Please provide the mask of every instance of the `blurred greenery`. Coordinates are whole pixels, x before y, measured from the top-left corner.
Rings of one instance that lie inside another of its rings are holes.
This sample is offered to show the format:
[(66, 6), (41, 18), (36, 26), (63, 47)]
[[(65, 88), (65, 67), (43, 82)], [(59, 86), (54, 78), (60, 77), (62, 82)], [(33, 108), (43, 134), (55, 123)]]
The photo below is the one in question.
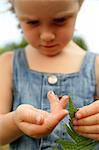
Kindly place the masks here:
[(23, 48), (27, 45), (27, 41), (26, 43), (25, 39), (21, 39), (23, 40), (18, 44), (13, 42), (14, 43), (10, 43), (6, 45), (5, 46), (0, 48), (0, 54), (1, 54), (8, 51), (12, 51), (19, 48)]

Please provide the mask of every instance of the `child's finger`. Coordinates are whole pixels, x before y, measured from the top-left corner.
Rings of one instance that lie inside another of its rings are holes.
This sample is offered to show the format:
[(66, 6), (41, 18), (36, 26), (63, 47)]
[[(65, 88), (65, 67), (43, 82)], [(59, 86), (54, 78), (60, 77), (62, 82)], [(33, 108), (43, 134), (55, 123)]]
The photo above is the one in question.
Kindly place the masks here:
[(99, 140), (99, 134), (90, 134), (86, 133), (88, 134), (80, 133), (79, 134), (81, 135), (88, 138), (95, 140)]
[(99, 126), (99, 113), (98, 112), (97, 114), (87, 117), (80, 119), (74, 119), (73, 121), (73, 125), (94, 125), (98, 124)]
[(69, 96), (62, 96), (62, 99), (61, 97), (59, 104), (60, 102), (60, 107), (64, 109), (65, 109), (67, 105), (69, 100)]
[(52, 91), (49, 91), (47, 96), (48, 96), (50, 104), (54, 104), (54, 102), (58, 102), (57, 103), (59, 102), (59, 97), (58, 99), (57, 95), (54, 95), (56, 94)]
[(25, 120), (22, 121), (28, 122), (34, 124), (42, 124), (44, 120), (43, 115), (38, 112), (39, 111), (32, 110), (28, 110), (28, 112), (27, 110), (25, 114), (24, 112), (24, 116)]
[(55, 95), (53, 91), (49, 91), (48, 93), (48, 97), (50, 104), (51, 108), (51, 112), (55, 111), (56, 110), (55, 107), (56, 109), (59, 105), (59, 98)]
[(15, 114), (16, 114), (16, 117), (19, 122), (26, 122), (34, 124), (42, 124), (44, 120), (43, 116), (39, 111), (38, 109), (32, 107), (31, 105), (23, 104), (24, 105), (20, 105), (20, 106), (17, 110)]
[(55, 112), (51, 113), (51, 115), (49, 121), (50, 122), (50, 126), (54, 127), (65, 117), (68, 113), (68, 111), (64, 109), (60, 111), (59, 111), (56, 113), (57, 112), (53, 113)]
[(93, 125), (91, 126), (75, 126), (73, 127), (75, 131), (79, 132), (79, 133), (92, 134), (99, 134), (99, 125)]
[(69, 97), (68, 96), (64, 96), (59, 100), (58, 96), (53, 93), (53, 91), (49, 91), (48, 93), (48, 97), (51, 107), (51, 112), (55, 111), (53, 112), (57, 111), (58, 108), (58, 111), (66, 108), (66, 106), (69, 100)]
[(99, 100), (97, 100), (97, 101), (87, 106), (83, 106), (85, 107), (79, 109), (76, 113), (75, 116), (76, 119), (78, 119), (86, 117), (93, 115), (97, 113), (99, 113)]

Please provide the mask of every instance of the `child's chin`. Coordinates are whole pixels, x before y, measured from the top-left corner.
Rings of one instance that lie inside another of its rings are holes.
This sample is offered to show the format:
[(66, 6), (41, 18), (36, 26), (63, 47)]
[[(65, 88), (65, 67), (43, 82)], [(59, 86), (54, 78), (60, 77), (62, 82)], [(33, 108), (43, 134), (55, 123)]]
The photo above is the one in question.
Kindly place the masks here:
[(45, 51), (41, 52), (42, 54), (48, 56), (49, 57), (53, 57), (58, 55), (62, 52), (60, 51), (55, 51), (49, 52), (51, 51), (43, 52)]

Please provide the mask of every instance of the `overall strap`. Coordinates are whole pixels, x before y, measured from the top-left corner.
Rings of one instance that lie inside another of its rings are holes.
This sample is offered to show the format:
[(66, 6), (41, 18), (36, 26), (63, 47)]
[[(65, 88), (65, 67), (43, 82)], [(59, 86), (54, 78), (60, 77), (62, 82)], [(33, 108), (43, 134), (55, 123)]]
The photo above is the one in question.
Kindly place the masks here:
[(19, 80), (21, 80), (22, 77), (25, 76), (28, 71), (27, 66), (27, 62), (26, 61), (24, 49), (16, 49), (14, 53), (13, 62), (13, 86), (15, 87), (17, 84)]
[(90, 79), (90, 80), (95, 87), (96, 83), (96, 56), (98, 55), (92, 52), (87, 52), (83, 60), (83, 62), (81, 66), (80, 73), (82, 75), (86, 76), (86, 78)]

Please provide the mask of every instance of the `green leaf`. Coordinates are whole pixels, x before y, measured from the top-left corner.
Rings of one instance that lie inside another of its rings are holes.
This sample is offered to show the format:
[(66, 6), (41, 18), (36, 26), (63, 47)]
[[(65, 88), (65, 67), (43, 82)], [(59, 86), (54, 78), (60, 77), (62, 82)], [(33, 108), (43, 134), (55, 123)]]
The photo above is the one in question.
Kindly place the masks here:
[(75, 145), (72, 141), (65, 141), (64, 139), (60, 139), (56, 141), (58, 142), (57, 143), (61, 144), (61, 146), (62, 146), (64, 150), (72, 150), (77, 147)]
[(67, 132), (71, 137), (74, 141), (75, 143), (76, 141), (76, 132), (75, 132), (66, 124), (64, 124), (64, 126)]
[[(71, 98), (70, 97), (69, 106), (69, 117), (70, 115), (69, 125), (65, 124), (64, 123), (64, 127), (71, 138), (71, 141), (66, 140), (61, 138), (56, 141), (56, 143), (60, 144), (62, 146), (63, 150), (94, 150), (94, 148), (95, 148), (98, 143), (99, 145), (99, 141), (97, 141), (84, 137), (80, 135), (76, 132), (75, 132), (73, 128), (72, 119), (74, 118), (75, 114), (78, 110), (74, 105)], [(57, 150), (59, 149), (55, 149), (53, 150)]]
[(74, 119), (75, 114), (78, 110), (77, 107), (76, 109), (72, 101), (71, 97), (70, 96), (69, 103), (69, 109), (68, 107), (69, 111), (69, 115), (72, 121), (73, 117)]

